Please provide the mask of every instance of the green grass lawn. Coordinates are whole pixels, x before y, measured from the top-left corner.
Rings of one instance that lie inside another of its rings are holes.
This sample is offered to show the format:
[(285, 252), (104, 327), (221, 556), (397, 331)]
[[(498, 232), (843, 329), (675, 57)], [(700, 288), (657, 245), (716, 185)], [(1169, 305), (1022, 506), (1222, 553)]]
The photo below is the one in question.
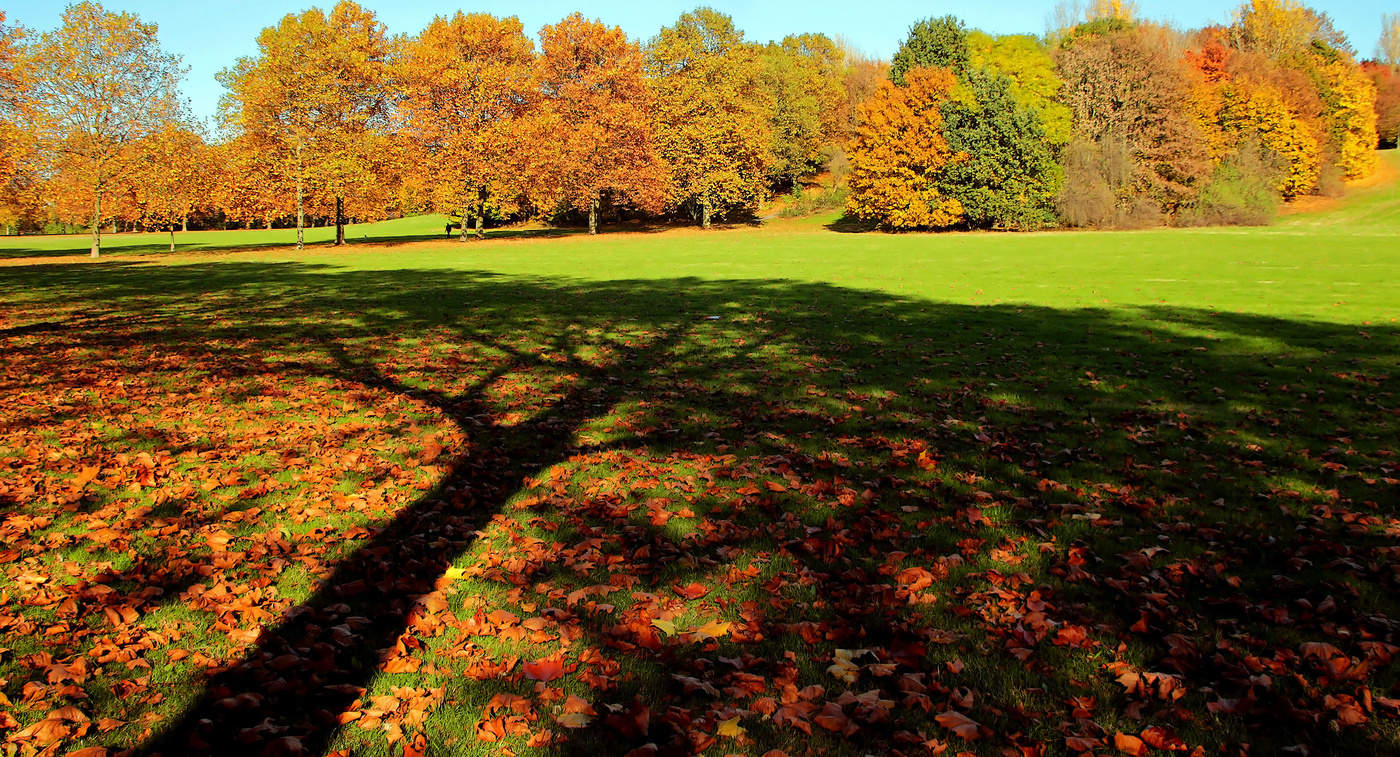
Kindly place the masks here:
[(84, 238), (0, 238), (0, 735), (13, 753), (101, 746), (163, 752), (400, 754), (599, 753), (985, 753), (1042, 746), (1047, 753), (1201, 747), (1204, 753), (1394, 753), (1400, 750), (1400, 425), (1395, 384), (1400, 362), (1400, 187), (1360, 190), (1328, 212), (1287, 216), (1276, 227), (1097, 233), (891, 235), (837, 233), (825, 217), (705, 233), (683, 230), (449, 243), (432, 217), (376, 225), (348, 249), (279, 247), (291, 232), (190, 232), (177, 255), (162, 254), (165, 235), (109, 237), (106, 259), (88, 263)]

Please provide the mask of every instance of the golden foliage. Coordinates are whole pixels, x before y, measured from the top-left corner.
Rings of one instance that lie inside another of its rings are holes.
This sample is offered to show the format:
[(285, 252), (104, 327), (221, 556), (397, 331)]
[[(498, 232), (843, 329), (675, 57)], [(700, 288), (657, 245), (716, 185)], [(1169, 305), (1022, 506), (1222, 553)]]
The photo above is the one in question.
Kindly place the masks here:
[(694, 211), (707, 227), (713, 214), (736, 209), (755, 209), (766, 194), (771, 140), (768, 104), (761, 97), (758, 50), (746, 43), (730, 18), (709, 8), (684, 14), (674, 26), (663, 29), (646, 47), (646, 65), (655, 99), (654, 119), (659, 152), (669, 168), (671, 205)]
[(266, 162), (271, 172), (287, 178), (278, 184), (294, 188), (299, 243), (308, 199), (324, 204), (369, 192), (382, 182), (378, 135), (387, 118), (386, 63), (390, 51), (385, 29), (372, 12), (348, 0), (340, 0), (328, 14), (317, 8), (284, 17), (277, 26), (265, 28), (258, 37), (258, 55), (240, 60), (219, 76), (229, 91), (225, 102), (227, 123)]
[(22, 107), (32, 126), (44, 174), (52, 178), (45, 185), (52, 202), (61, 207), (83, 207), (93, 234), (92, 255), (100, 254), (100, 226), (112, 215), (103, 211), (103, 201), (134, 144), (164, 129), (179, 116), (178, 80), (183, 73), (178, 58), (160, 51), (156, 26), (127, 13), (109, 13), (96, 3), (84, 2), (66, 7), (59, 28), (46, 33), (24, 51), (25, 65), (32, 74)]
[(1317, 186), (1321, 160), (1319, 144), (1304, 122), (1290, 111), (1279, 92), (1270, 85), (1229, 84), (1222, 88), (1218, 116), (1220, 125), (1229, 142), (1236, 145), (1241, 135), (1253, 135), (1285, 164), (1277, 188), (1283, 197), (1288, 198), (1307, 193)]
[(1353, 180), (1364, 178), (1374, 172), (1378, 163), (1374, 152), (1378, 139), (1377, 135), (1376, 90), (1374, 83), (1355, 63), (1347, 59), (1340, 59), (1318, 65), (1318, 76), (1324, 100), (1329, 107), (1326, 117), (1330, 139), (1337, 154), (1336, 162), (1346, 179)]
[(849, 211), (857, 217), (894, 229), (941, 228), (960, 222), (963, 212), (959, 201), (941, 196), (936, 187), (937, 172), (956, 157), (942, 134), (942, 118), (939, 107), (952, 96), (956, 80), (947, 69), (914, 69), (906, 74), (907, 87), (899, 87), (887, 81), (881, 84), (875, 95), (859, 107), (860, 127), (848, 151), (851, 163)]

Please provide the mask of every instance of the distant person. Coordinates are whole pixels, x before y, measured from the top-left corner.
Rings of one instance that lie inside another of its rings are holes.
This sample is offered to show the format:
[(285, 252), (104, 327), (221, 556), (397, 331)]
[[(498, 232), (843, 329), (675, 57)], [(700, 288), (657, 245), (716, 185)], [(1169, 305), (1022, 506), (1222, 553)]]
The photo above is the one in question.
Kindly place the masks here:
[(452, 235), (452, 225), (449, 220), (445, 225), (445, 234), (446, 238), (450, 239)]

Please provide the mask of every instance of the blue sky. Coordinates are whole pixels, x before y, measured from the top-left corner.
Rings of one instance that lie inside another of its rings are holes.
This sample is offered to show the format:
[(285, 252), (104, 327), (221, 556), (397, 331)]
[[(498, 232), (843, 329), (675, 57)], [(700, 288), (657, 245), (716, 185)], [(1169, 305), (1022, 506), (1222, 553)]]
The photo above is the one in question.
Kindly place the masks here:
[[(864, 52), (884, 58), (892, 55), (911, 23), (926, 16), (953, 13), (973, 27), (997, 33), (1043, 33), (1055, 0), (946, 0), (942, 2), (912, 2), (905, 0), (847, 0), (838, 4), (789, 0), (730, 1), (711, 0), (708, 4), (731, 15), (751, 40), (767, 41), (790, 33), (817, 32), (844, 36)], [(237, 57), (254, 53), (256, 34), (288, 13), (317, 4), (328, 8), (335, 0), (295, 2), (286, 0), (106, 0), (107, 9), (130, 11), (158, 24), (162, 47), (181, 56), (190, 69), (183, 88), (196, 117), (212, 118), (222, 91), (213, 76)], [(359, 0), (375, 10), (393, 33), (417, 33), (434, 15), (449, 14), (458, 9), (519, 16), (530, 33), (576, 10), (623, 28), (632, 36), (644, 40), (704, 0), (633, 2), (621, 1), (537, 0), (533, 2), (482, 0), (469, 4), (424, 0)], [(1330, 15), (1363, 57), (1371, 55), (1380, 31), (1380, 14), (1400, 11), (1400, 0), (1316, 0), (1309, 5)], [(1200, 0), (1138, 0), (1144, 16), (1190, 27), (1227, 21), (1236, 2)], [(11, 21), (39, 31), (56, 25), (64, 3), (53, 0), (10, 0), (3, 5)]]

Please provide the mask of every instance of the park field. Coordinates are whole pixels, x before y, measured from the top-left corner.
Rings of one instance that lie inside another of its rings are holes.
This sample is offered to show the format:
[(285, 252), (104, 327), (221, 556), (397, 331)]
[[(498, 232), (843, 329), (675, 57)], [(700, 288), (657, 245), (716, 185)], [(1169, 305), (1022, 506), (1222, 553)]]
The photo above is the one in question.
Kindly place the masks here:
[(287, 230), (177, 234), (107, 236), (102, 260), (88, 260), (86, 237), (0, 238), (0, 729), (7, 754), (89, 752), (408, 755), (581, 754), (1078, 754), (1396, 754), (1400, 739), (1400, 184), (1380, 181), (1320, 210), (1288, 215), (1271, 227), (1014, 234), (848, 234), (830, 216), (719, 230), (495, 231), (481, 242), (446, 241), (434, 216), (351, 228), (345, 249), (318, 242), (297, 253)]

